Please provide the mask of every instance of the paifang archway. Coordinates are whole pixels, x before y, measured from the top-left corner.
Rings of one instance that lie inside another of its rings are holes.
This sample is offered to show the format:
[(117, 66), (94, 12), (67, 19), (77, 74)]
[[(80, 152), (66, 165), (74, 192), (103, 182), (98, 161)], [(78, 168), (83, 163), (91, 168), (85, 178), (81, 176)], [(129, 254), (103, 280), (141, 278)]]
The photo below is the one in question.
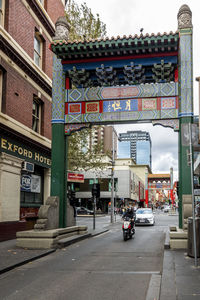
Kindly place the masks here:
[(60, 228), (65, 226), (66, 203), (65, 194), (67, 151), (67, 135), (74, 131), (95, 124), (118, 124), (142, 122), (149, 122), (172, 127), (179, 132), (179, 182), (180, 188), (179, 213), (179, 227), (182, 227), (183, 219), (191, 213), (192, 200), (190, 170), (186, 162), (188, 146), (183, 145), (181, 134), (183, 125), (192, 123), (193, 117), (192, 38), (192, 14), (190, 8), (186, 5), (182, 5), (178, 13), (178, 31), (154, 35), (126, 36), (108, 39), (70, 42), (68, 38), (69, 27), (64, 17), (59, 18), (56, 24), (56, 34), (51, 45), (51, 50), (56, 54), (54, 58), (52, 120), (52, 161), (51, 196), (60, 196)]

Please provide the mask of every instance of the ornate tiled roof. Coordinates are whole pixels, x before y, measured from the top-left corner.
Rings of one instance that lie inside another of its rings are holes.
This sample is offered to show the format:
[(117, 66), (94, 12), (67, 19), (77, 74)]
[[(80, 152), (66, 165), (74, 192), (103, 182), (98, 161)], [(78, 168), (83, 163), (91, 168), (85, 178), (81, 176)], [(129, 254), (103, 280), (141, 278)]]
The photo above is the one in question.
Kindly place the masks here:
[(170, 32), (168, 35), (165, 31), (163, 34), (159, 33), (156, 36), (155, 34), (137, 35), (132, 36), (132, 35), (120, 37), (120, 36), (108, 38), (100, 39), (93, 39), (85, 41), (78, 41), (54, 40), (51, 45), (51, 50), (60, 58), (66, 60), (96, 58), (100, 57), (123, 56), (136, 55), (155, 54), (167, 52), (173, 52), (178, 50), (179, 32), (174, 32), (176, 33)]

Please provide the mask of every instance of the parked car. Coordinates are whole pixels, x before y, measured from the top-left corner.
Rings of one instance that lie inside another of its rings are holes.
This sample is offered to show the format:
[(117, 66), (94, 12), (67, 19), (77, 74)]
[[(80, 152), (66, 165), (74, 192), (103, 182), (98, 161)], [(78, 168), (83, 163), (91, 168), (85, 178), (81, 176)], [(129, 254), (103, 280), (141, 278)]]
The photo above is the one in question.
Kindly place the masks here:
[(141, 208), (136, 211), (136, 215), (135, 224), (138, 225), (154, 225), (155, 223), (155, 217), (151, 208)]
[(168, 205), (164, 205), (163, 212), (165, 213), (169, 212), (170, 208), (170, 206)]
[(76, 207), (77, 216), (78, 215), (92, 215), (93, 213), (93, 211), (88, 209), (84, 207)]

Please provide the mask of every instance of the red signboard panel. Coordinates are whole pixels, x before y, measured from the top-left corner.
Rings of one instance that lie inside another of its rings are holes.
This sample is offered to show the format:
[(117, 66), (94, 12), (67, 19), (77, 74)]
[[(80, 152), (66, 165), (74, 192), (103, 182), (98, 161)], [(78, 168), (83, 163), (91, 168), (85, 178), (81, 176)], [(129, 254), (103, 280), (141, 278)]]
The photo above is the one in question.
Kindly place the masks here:
[(71, 182), (75, 182), (84, 183), (84, 175), (82, 174), (73, 173), (69, 172), (67, 175), (67, 181)]

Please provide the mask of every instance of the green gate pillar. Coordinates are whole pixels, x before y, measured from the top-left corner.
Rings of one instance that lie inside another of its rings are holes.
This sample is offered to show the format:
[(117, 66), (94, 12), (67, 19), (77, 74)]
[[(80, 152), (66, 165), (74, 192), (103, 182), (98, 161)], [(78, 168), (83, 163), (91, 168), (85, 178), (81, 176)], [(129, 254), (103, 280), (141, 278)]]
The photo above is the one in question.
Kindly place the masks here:
[[(66, 191), (67, 181), (66, 183), (67, 158), (65, 138), (64, 118), (65, 102), (65, 74), (63, 71), (63, 67), (60, 60), (55, 55), (53, 58), (53, 75), (52, 98), (52, 158), (51, 181), (51, 196), (59, 196), (59, 227), (61, 228), (66, 226), (66, 197), (67, 189)], [(66, 16), (58, 18), (55, 24), (55, 35), (52, 39), (57, 42), (63, 41), (67, 41), (70, 28), (66, 20)]]
[[(183, 229), (184, 220), (191, 216), (192, 212), (192, 202), (191, 179), (190, 168), (187, 162), (187, 156), (189, 148), (188, 132), (184, 129), (188, 128), (188, 124), (193, 121), (193, 64), (192, 41), (192, 14), (190, 8), (186, 5), (182, 5), (178, 13), (178, 29), (180, 34), (179, 55), (178, 59), (179, 61), (179, 118), (180, 122), (179, 139), (179, 203), (179, 227)], [(185, 142), (185, 135), (187, 135), (188, 142)]]
[(65, 135), (64, 130), (64, 107), (65, 85), (65, 77), (60, 60), (58, 60), (54, 55), (53, 62), (53, 78), (52, 101), (52, 157), (51, 180), (51, 196), (59, 196), (59, 227), (61, 228), (66, 226), (66, 202), (65, 195), (66, 193), (65, 189), (65, 185), (66, 173), (65, 174), (66, 166), (66, 159), (65, 155), (66, 151)]

